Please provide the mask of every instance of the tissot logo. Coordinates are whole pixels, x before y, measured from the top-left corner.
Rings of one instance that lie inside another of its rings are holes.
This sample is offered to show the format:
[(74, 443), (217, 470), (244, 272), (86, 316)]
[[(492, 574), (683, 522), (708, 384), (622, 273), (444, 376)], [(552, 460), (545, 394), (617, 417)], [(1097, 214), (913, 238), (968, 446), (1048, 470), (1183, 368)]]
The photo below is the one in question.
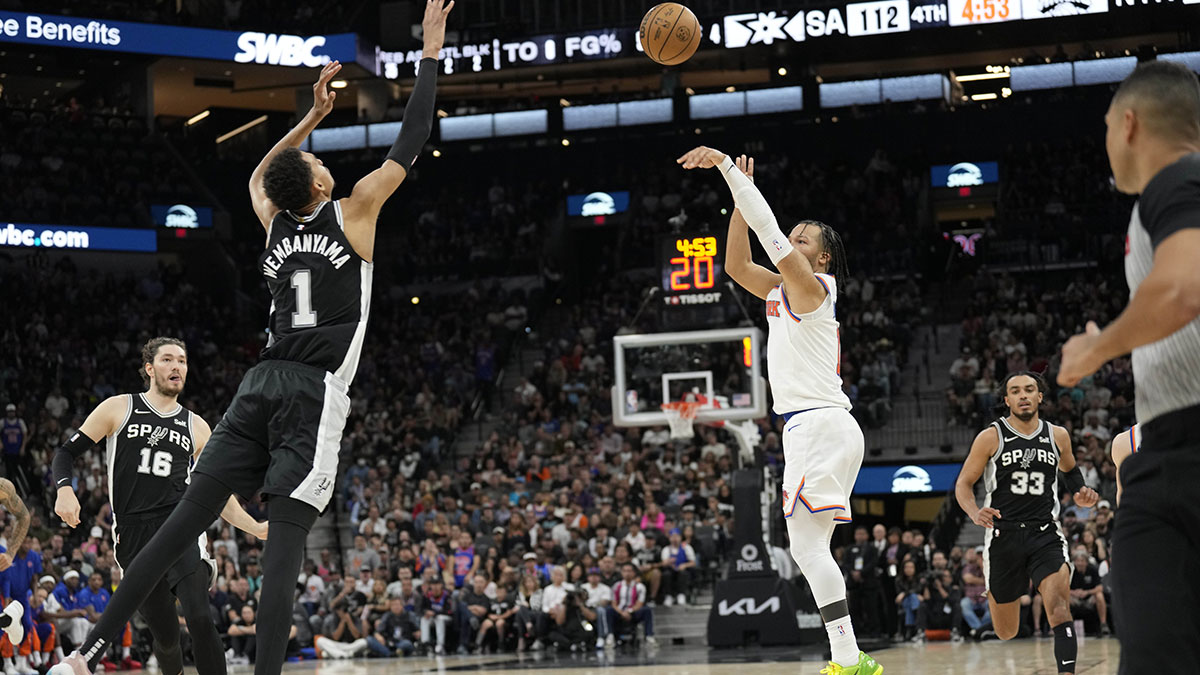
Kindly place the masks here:
[(947, 187), (966, 187), (983, 185), (983, 174), (981, 169), (977, 165), (967, 162), (952, 165), (947, 178)]
[(321, 66), (330, 61), (328, 56), (314, 53), (314, 50), (325, 45), (327, 39), (323, 36), (314, 36), (307, 39), (293, 35), (268, 34), (259, 32), (244, 32), (238, 36), (237, 45), (241, 51), (233, 57), (235, 61), (241, 63), (265, 63), (273, 65), (314, 67)]
[(741, 615), (757, 615), (765, 613), (775, 613), (780, 611), (781, 604), (778, 597), (771, 597), (761, 604), (757, 604), (753, 598), (744, 598), (731, 605), (723, 599), (718, 606), (718, 612), (720, 616)]

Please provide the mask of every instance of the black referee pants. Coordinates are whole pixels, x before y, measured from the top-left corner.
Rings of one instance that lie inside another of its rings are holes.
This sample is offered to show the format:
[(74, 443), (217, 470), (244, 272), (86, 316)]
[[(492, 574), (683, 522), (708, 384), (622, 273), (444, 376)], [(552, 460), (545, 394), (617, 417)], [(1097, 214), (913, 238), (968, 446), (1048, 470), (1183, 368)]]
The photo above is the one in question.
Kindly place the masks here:
[(1200, 405), (1157, 417), (1142, 428), (1142, 448), (1123, 463), (1120, 470), (1124, 493), (1116, 517), (1111, 552), (1115, 622), (1122, 648), (1119, 675), (1195, 673), (1200, 669), (1200, 559), (1200, 441), (1194, 422), (1200, 415)]

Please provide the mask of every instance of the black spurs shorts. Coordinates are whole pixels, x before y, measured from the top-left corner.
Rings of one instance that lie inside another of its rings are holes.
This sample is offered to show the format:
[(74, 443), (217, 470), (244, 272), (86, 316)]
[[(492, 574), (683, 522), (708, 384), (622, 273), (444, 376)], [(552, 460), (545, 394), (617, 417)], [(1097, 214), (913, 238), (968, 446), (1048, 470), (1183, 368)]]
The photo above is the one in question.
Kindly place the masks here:
[(1030, 581), (1036, 589), (1046, 577), (1057, 572), (1068, 560), (1066, 539), (1057, 523), (1048, 522), (1012, 522), (986, 531), (983, 559), (983, 568), (988, 592), (997, 604), (1004, 604), (1018, 600), (1022, 596), (1030, 593)]
[(213, 477), (247, 500), (260, 490), (265, 495), (287, 496), (309, 504), (321, 512), (327, 506), (334, 491), (341, 440), (350, 405), (346, 382), (325, 370), (292, 361), (268, 360), (260, 362), (246, 373), (230, 406), (215, 429), (193, 471)]

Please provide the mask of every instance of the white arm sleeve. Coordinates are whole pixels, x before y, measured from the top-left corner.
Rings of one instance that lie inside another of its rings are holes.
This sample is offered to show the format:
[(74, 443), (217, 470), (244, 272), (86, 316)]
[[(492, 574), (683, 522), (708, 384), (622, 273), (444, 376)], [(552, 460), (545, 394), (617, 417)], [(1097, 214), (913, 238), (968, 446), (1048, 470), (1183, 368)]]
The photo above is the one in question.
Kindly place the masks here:
[(793, 250), (793, 246), (782, 232), (768, 203), (754, 184), (742, 171), (738, 169), (727, 154), (719, 167), (732, 192), (736, 205), (749, 225), (754, 231), (772, 263), (776, 265)]

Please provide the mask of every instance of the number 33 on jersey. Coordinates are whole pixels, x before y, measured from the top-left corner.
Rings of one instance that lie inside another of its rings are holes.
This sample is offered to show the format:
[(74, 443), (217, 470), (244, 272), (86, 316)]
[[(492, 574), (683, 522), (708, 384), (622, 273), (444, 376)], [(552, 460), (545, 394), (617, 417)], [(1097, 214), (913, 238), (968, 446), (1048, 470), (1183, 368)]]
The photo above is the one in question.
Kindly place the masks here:
[(1058, 518), (1059, 506), (1057, 481), (1060, 451), (1055, 442), (1051, 425), (1043, 420), (1034, 434), (1026, 435), (1019, 433), (1003, 418), (993, 424), (999, 435), (999, 446), (988, 462), (984, 475), (987, 492), (987, 506), (997, 509), (1006, 521), (1023, 522), (1035, 522)]

